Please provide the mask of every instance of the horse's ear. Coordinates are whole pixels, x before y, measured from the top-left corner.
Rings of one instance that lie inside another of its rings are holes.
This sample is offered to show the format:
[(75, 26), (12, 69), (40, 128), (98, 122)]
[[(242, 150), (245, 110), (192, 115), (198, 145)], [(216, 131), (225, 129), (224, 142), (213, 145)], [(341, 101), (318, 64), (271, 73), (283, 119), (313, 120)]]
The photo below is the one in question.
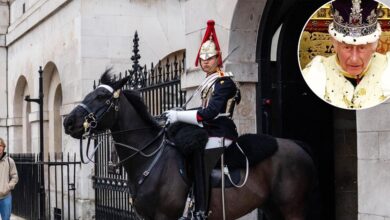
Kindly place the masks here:
[(117, 90), (122, 88), (128, 81), (130, 77), (131, 76), (128, 76), (124, 78), (119, 80), (120, 81), (116, 81), (113, 86), (112, 86), (114, 90)]

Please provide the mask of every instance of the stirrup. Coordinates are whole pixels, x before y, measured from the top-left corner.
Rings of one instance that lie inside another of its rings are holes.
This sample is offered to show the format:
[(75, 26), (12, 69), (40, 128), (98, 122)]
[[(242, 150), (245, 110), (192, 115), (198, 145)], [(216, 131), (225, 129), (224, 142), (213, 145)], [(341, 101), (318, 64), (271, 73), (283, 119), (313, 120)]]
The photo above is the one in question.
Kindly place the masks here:
[(194, 219), (197, 220), (206, 220), (207, 218), (207, 217), (205, 213), (205, 211), (198, 211), (194, 213)]

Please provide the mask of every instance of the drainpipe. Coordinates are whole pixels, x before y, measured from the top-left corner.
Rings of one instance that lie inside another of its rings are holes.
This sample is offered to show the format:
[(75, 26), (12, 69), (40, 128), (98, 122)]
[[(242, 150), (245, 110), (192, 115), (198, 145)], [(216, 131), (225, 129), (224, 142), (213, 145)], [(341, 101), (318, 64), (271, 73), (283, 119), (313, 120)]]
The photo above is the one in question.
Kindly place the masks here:
[[(6, 65), (6, 123), (7, 141), (7, 146), (9, 147), (9, 127), (8, 123), (9, 117), (9, 102), (8, 104), (9, 98), (9, 89), (8, 74), (9, 76), (8, 69), (8, 50), (7, 41), (7, 37), (8, 29), (5, 35), (5, 41), (6, 57), (6, 61), (5, 59)], [(11, 2), (7, 1), (8, 11), (8, 28), (10, 25), (10, 20), (11, 14), (10, 7), (10, 3)]]
[(7, 146), (9, 147), (9, 129), (8, 121), (9, 117), (9, 102), (8, 104), (9, 96), (8, 98), (9, 93), (8, 78), (8, 48), (6, 45), (6, 101), (7, 105), (6, 112), (6, 124), (7, 140)]

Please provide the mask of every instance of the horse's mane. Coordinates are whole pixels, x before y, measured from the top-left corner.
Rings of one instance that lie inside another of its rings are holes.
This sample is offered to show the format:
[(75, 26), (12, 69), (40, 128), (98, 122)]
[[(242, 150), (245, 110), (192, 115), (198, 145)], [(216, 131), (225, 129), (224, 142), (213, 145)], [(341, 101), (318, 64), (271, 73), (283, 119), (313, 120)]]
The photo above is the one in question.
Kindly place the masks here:
[(115, 79), (113, 77), (111, 73), (112, 72), (112, 68), (107, 68), (103, 74), (101, 76), (100, 80), (100, 84), (104, 84), (106, 85), (113, 86), (114, 82), (115, 84)]
[[(139, 93), (133, 90), (122, 90), (123, 93), (127, 99), (134, 107), (134, 108), (140, 116), (143, 119), (148, 123), (153, 126), (158, 126), (157, 122), (150, 114), (147, 107), (143, 101)], [(100, 84), (104, 84), (113, 87), (114, 85), (117, 81), (113, 76), (111, 73), (112, 72), (112, 68), (107, 68), (100, 78)]]
[(123, 90), (122, 92), (128, 100), (134, 107), (134, 108), (138, 113), (142, 119), (146, 120), (145, 121), (153, 126), (158, 126), (158, 125), (157, 121), (153, 118), (149, 112), (147, 107), (140, 96), (138, 92), (131, 90)]

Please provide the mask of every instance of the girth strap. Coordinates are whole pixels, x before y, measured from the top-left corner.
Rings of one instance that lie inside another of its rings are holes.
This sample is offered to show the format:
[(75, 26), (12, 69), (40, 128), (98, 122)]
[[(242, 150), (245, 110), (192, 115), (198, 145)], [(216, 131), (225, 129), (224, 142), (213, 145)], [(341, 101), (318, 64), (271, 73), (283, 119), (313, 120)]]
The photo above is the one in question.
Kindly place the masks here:
[(160, 158), (166, 146), (166, 145), (171, 144), (169, 145), (174, 145), (174, 143), (165, 138), (165, 136), (164, 135), (164, 139), (161, 144), (163, 145), (160, 149), (156, 156), (155, 157), (152, 162), (149, 166), (143, 173), (138, 181), (138, 184), (141, 185), (149, 175), (151, 171), (156, 164)]

